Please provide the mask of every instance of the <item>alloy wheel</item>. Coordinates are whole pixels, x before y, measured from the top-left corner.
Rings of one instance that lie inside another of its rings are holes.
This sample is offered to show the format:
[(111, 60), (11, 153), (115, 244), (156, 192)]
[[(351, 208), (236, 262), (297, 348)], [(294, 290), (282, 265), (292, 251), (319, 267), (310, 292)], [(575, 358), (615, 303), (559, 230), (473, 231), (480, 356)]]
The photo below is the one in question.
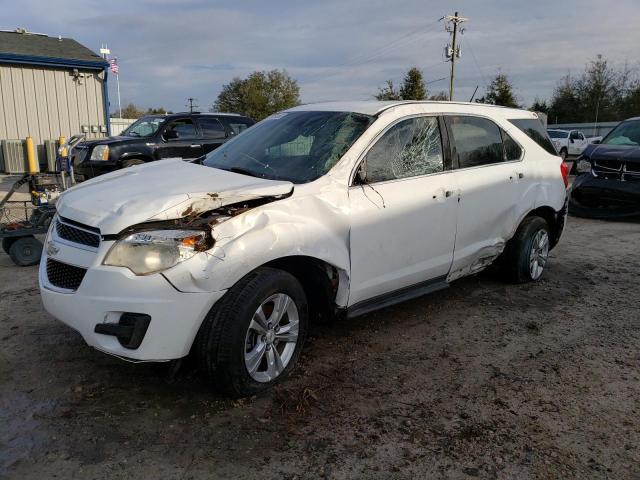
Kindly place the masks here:
[(299, 317), (297, 306), (291, 297), (283, 293), (275, 293), (262, 302), (254, 314), (249, 325), (245, 338), (244, 360), (247, 371), (254, 380), (263, 383), (267, 383), (272, 381), (282, 374), (293, 357), (298, 341)]
[(539, 279), (541, 276), (548, 258), (549, 250), (549, 236), (546, 230), (542, 229), (537, 231), (533, 238), (529, 261), (531, 278), (535, 280)]

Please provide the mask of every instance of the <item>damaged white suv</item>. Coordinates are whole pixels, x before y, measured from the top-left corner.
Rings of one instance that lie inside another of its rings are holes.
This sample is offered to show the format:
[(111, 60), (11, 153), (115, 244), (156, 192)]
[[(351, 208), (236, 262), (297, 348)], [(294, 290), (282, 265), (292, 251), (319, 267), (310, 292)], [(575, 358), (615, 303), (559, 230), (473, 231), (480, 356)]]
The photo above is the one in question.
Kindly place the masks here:
[(518, 282), (538, 280), (565, 224), (566, 171), (534, 112), (453, 102), (348, 102), (300, 106), (269, 117), (211, 153), (199, 163), (170, 160), (120, 170), (86, 182), (65, 192), (57, 204), (57, 216), (48, 234), (39, 273), (42, 298), (47, 312), (80, 332), (88, 344), (104, 352), (135, 361), (164, 361), (184, 357), (192, 351), (218, 387), (237, 396), (257, 393), (285, 377), (297, 363), (310, 320), (337, 315), (352, 317), (445, 287), (453, 280), (479, 271), (496, 261), (510, 278)]

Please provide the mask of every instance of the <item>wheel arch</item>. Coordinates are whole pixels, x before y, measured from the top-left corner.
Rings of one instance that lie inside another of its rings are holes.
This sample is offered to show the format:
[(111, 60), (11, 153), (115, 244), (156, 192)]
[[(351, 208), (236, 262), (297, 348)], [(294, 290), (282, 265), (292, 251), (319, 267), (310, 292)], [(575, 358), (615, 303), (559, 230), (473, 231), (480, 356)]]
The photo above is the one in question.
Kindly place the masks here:
[(556, 246), (559, 240), (564, 226), (564, 214), (562, 211), (558, 212), (549, 206), (541, 206), (532, 210), (522, 218), (518, 226), (527, 218), (532, 217), (539, 217), (544, 219), (547, 223), (550, 229), (550, 249)]
[(295, 277), (300, 283), (307, 297), (311, 320), (329, 320), (335, 313), (337, 308), (336, 299), (340, 290), (346, 288), (346, 277), (340, 269), (321, 259), (306, 255), (291, 255), (272, 260), (256, 268), (270, 267), (286, 271)]
[(142, 160), (146, 163), (154, 160), (153, 157), (142, 152), (125, 152), (118, 158), (118, 162), (122, 165), (122, 162), (127, 160), (138, 159)]

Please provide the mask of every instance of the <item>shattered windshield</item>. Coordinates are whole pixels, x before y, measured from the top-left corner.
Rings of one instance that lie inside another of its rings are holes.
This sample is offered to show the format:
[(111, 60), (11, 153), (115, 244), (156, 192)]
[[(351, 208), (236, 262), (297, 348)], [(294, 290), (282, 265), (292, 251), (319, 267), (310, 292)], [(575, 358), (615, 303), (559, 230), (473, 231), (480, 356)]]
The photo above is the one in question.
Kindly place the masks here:
[(272, 115), (207, 155), (203, 165), (262, 178), (284, 180), (296, 183), (305, 183), (314, 180), (327, 173), (371, 124), (376, 119), (372, 116), (348, 112), (302, 111), (304, 112), (284, 112)]
[(621, 122), (611, 133), (609, 133), (601, 143), (611, 145), (629, 145), (633, 146), (640, 145), (640, 120)]
[(122, 136), (139, 137), (149, 137), (155, 134), (165, 120), (165, 117), (160, 116), (158, 117), (144, 117), (136, 121), (121, 133)]

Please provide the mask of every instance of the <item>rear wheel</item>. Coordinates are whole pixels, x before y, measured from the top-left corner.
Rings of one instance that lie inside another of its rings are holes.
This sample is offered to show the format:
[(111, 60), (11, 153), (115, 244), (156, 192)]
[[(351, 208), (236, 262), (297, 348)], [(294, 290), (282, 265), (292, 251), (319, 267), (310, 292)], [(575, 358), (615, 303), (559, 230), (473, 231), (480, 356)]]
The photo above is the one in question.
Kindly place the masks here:
[(29, 266), (39, 264), (43, 246), (41, 242), (31, 235), (26, 237), (20, 237), (13, 242), (9, 250), (9, 254), (12, 260), (16, 265), (23, 266)]
[(515, 235), (507, 244), (502, 261), (503, 269), (510, 280), (517, 283), (523, 283), (540, 280), (548, 259), (550, 247), (550, 231), (547, 221), (540, 217), (535, 216), (525, 218), (518, 228)]
[(308, 321), (308, 310), (306, 296), (297, 279), (287, 272), (271, 268), (261, 268), (244, 278), (228, 291), (218, 304), (213, 307), (201, 326), (196, 343), (196, 350), (201, 369), (210, 377), (218, 388), (234, 396), (246, 396), (255, 394), (269, 388), (286, 377), (294, 367), (300, 355), (306, 334)]

